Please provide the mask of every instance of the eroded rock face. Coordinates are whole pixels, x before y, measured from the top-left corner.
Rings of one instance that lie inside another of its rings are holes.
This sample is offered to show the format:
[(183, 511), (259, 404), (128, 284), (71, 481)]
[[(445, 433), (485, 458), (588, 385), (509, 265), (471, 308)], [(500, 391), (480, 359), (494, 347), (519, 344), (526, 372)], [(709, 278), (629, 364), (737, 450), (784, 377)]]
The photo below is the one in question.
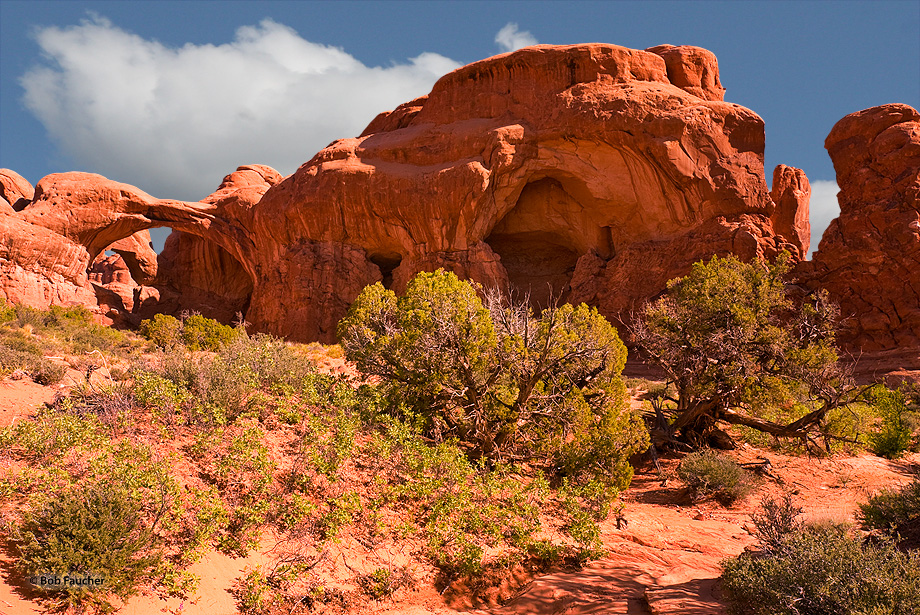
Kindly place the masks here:
[[(0, 174), (4, 197), (14, 201), (16, 205), (8, 210), (0, 210), (0, 296), (11, 301), (39, 307), (79, 304), (94, 306), (104, 296), (103, 315), (110, 306), (125, 304), (130, 309), (131, 287), (152, 279), (156, 272), (156, 255), (151, 246), (149, 232), (142, 229), (107, 246), (119, 256), (109, 258), (100, 253), (94, 261), (78, 237), (59, 233), (60, 216), (51, 216), (52, 224), (45, 224), (44, 215), (48, 210), (30, 183), (15, 172), (3, 169)], [(93, 192), (95, 183), (87, 187)], [(68, 225), (66, 209), (64, 224)]]
[[(574, 299), (588, 298), (614, 319), (662, 290), (669, 279), (687, 272), (691, 262), (723, 250), (771, 257), (788, 242), (775, 236), (770, 218), (775, 209), (763, 175), (764, 124), (754, 112), (722, 100), (715, 59), (705, 50), (666, 47), (654, 53), (607, 45), (535, 46), (465, 66), (437, 81), (431, 93), (376, 118), (361, 137), (336, 141), (267, 193), (257, 208), (267, 232), (287, 247), (305, 239), (350, 253), (358, 262), (347, 285), (356, 288), (383, 278), (399, 291), (416, 271), (442, 266), (488, 286), (512, 286), (544, 304), (551, 295)], [(329, 318), (330, 309), (288, 291), (262, 310), (260, 319), (268, 328), (280, 327), (292, 309), (307, 309), (306, 321)], [(353, 297), (342, 290), (332, 303), (345, 307)], [(294, 261), (301, 257), (288, 250), (279, 260)]]
[(811, 288), (825, 288), (840, 306), (844, 318), (839, 338), (853, 353), (914, 349), (914, 357), (920, 357), (920, 113), (904, 104), (890, 104), (850, 114), (836, 124), (825, 141), (837, 174), (841, 215), (827, 228), (811, 263), (802, 263), (800, 267)]
[(698, 47), (688, 46), (659, 45), (646, 50), (662, 57), (665, 61), (668, 77), (671, 83), (705, 100), (720, 101), (724, 100), (725, 89), (720, 82), (717, 58), (712, 52)]
[(809, 251), (811, 230), (809, 215), (809, 207), (811, 191), (810, 183), (803, 170), (779, 164), (774, 170), (771, 195), (776, 207), (771, 217), (775, 233), (783, 238), (792, 245), (790, 252), (801, 258), (805, 258)]
[(693, 262), (717, 253), (738, 253), (745, 257), (770, 257), (791, 246), (801, 248), (799, 220), (808, 182), (794, 173), (774, 187), (781, 206), (775, 205), (763, 176), (764, 129), (762, 120), (748, 109), (724, 101), (715, 57), (699, 48), (663, 46), (645, 52), (609, 45), (534, 46), (468, 65), (439, 79), (431, 93), (378, 116), (359, 137), (335, 141), (286, 179), (264, 166), (241, 167), (200, 204), (156, 199), (134, 188), (90, 174), (56, 174), (39, 181), (32, 204), (14, 215), (19, 223), (43, 227), (82, 254), (75, 264), (73, 286), (79, 289), (88, 264), (116, 241), (153, 226), (168, 226), (177, 231), (161, 256), (154, 281), (136, 289), (136, 309), (181, 309), (184, 301), (242, 308), (255, 329), (303, 340), (333, 340), (337, 321), (364, 286), (379, 280), (399, 291), (416, 272), (443, 267), (486, 285), (529, 293), (535, 306), (554, 298), (591, 302), (616, 321), (664, 289), (668, 279), (685, 274)]

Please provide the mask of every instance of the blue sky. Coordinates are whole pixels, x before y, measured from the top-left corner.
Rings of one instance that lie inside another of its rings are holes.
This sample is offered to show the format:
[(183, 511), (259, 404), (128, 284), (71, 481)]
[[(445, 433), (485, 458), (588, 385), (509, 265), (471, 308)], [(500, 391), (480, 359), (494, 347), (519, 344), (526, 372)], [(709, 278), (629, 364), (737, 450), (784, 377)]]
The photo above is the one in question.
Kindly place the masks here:
[(72, 170), (93, 171), (135, 185), (159, 197), (197, 200), (215, 189), (223, 176), (240, 164), (264, 163), (288, 175), (334, 138), (357, 135), (375, 114), (428, 91), (439, 75), (455, 67), (531, 42), (562, 44), (601, 41), (640, 49), (663, 43), (699, 45), (716, 53), (727, 100), (752, 108), (766, 121), (766, 166), (768, 182), (775, 164), (784, 163), (804, 169), (814, 185), (813, 224), (819, 232), (834, 214), (834, 171), (822, 143), (834, 123), (849, 112), (897, 101), (920, 107), (920, 1), (716, 2), (234, 2), (152, 1), (60, 2), (0, 0), (0, 166), (16, 170), (34, 183), (48, 173)]

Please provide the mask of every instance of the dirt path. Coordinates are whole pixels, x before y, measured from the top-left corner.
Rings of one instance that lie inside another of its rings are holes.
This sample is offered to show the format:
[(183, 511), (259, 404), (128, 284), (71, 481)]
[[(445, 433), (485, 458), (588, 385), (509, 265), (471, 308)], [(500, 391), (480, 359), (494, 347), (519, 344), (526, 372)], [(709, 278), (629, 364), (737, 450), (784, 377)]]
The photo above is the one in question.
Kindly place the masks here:
[[(788, 491), (805, 510), (806, 519), (854, 522), (857, 505), (882, 488), (907, 484), (920, 466), (920, 453), (893, 462), (867, 454), (820, 459), (786, 456), (744, 447), (732, 455), (742, 462), (768, 458), (779, 481), (767, 478), (743, 501), (728, 510), (712, 502), (691, 505), (679, 483), (672, 479), (663, 484), (657, 473), (638, 473), (625, 496), (627, 527), (619, 530), (611, 519), (602, 526), (607, 556), (578, 571), (550, 574), (536, 579), (505, 606), (487, 612), (496, 615), (719, 615), (725, 612), (717, 581), (721, 573), (720, 561), (739, 554), (755, 541), (749, 532), (749, 517), (765, 495), (776, 497)], [(664, 475), (674, 474), (677, 460), (663, 460)]]

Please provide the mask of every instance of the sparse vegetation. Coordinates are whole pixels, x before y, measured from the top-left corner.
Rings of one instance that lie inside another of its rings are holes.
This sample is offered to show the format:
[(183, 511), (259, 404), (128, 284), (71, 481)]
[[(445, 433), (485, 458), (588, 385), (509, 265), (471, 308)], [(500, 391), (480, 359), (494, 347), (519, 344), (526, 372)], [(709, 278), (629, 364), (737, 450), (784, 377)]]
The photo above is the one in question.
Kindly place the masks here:
[(55, 307), (43, 311), (20, 305), (9, 305), (0, 298), (0, 378), (19, 371), (37, 383), (45, 385), (57, 384), (64, 378), (67, 369), (58, 355), (62, 353), (82, 355), (92, 352), (98, 353), (102, 351), (125, 355), (132, 353), (136, 348), (126, 335), (119, 331), (92, 323), (89, 311), (82, 307), (67, 308)]
[(838, 525), (806, 526), (796, 522), (794, 505), (787, 501), (766, 507), (758, 522), (762, 551), (747, 553), (723, 563), (723, 586), (729, 599), (732, 613), (748, 615), (847, 615), (855, 613), (920, 613), (920, 555), (900, 552), (889, 542), (867, 543), (850, 536), (846, 528)]
[[(659, 408), (662, 417), (654, 435), (658, 443), (671, 443), (677, 439), (694, 444), (705, 443), (707, 435), (721, 422), (742, 425), (779, 437), (796, 438), (806, 442), (812, 432), (833, 437), (824, 427), (829, 412), (853, 400), (855, 393), (838, 367), (833, 338), (837, 309), (820, 293), (798, 308), (785, 296), (784, 279), (790, 268), (787, 254), (772, 265), (758, 262), (744, 263), (732, 256), (696, 263), (688, 276), (670, 281), (666, 296), (648, 306), (633, 328), (635, 338), (645, 355), (665, 371), (677, 394), (665, 396)], [(787, 423), (775, 423), (760, 416), (762, 409), (777, 406), (795, 408), (795, 419)]]
[(606, 481), (615, 489), (628, 485), (632, 471), (626, 459), (647, 445), (644, 426), (625, 406), (625, 386), (619, 376), (626, 359), (626, 350), (612, 326), (595, 310), (584, 305), (552, 307), (535, 316), (527, 306), (505, 304), (493, 293), (484, 305), (472, 284), (459, 280), (454, 274), (441, 271), (416, 275), (401, 298), (379, 284), (367, 287), (357, 299), (339, 328), (346, 356), (365, 374), (380, 377), (393, 413), (421, 418), (425, 434), (441, 442), (453, 437), (470, 449), (470, 455), (496, 461), (515, 460), (541, 464), (548, 471)]
[(901, 489), (894, 489), (884, 490), (870, 498), (868, 503), (860, 505), (859, 518), (863, 526), (869, 529), (881, 530), (890, 534), (908, 522), (920, 522), (920, 478), (917, 478)]
[[(16, 534), (18, 548), (21, 556), (17, 566), (29, 577), (45, 575), (62, 579), (62, 585), (48, 588), (52, 603), (62, 606), (108, 608), (108, 596), (112, 594), (124, 598), (136, 592), (141, 579), (150, 576), (159, 563), (161, 555), (151, 526), (141, 516), (141, 503), (131, 497), (126, 489), (112, 483), (95, 483), (57, 494), (25, 514)], [(100, 580), (99, 585), (68, 584), (66, 578), (79, 579), (86, 576)]]
[[(625, 350), (610, 325), (587, 307), (561, 306), (538, 315), (491, 297), (482, 302), (472, 287), (441, 271), (413, 281), (407, 300), (372, 286), (343, 323), (346, 348), (299, 345), (218, 325), (201, 317), (151, 319), (144, 331), (157, 348), (131, 334), (95, 328), (84, 309), (40, 311), (0, 304), (0, 376), (18, 369), (41, 381), (36, 361), (81, 372), (54, 401), (0, 430), (0, 500), (19, 574), (94, 572), (107, 578), (101, 587), (79, 587), (42, 593), (46, 606), (101, 611), (138, 591), (193, 598), (199, 581), (188, 568), (213, 548), (241, 556), (270, 540), (293, 550), (239, 578), (235, 594), (244, 613), (270, 613), (323, 607), (353, 608), (356, 601), (399, 599), (403, 588), (432, 578), (440, 592), (458, 587), (477, 595), (525, 570), (582, 564), (603, 555), (602, 523), (613, 513), (621, 520), (618, 496), (632, 475), (626, 458), (647, 446), (643, 426), (625, 406), (621, 371)], [(764, 503), (764, 513), (754, 517), (763, 557), (785, 558), (795, 544), (797, 562), (821, 562), (820, 557), (855, 557), (853, 566), (883, 576), (912, 559), (881, 565), (888, 543), (857, 551), (837, 539), (839, 528), (805, 529), (791, 500)], [(724, 456), (710, 453), (686, 456), (679, 473), (698, 497), (716, 497), (725, 502), (745, 495), (747, 473)], [(894, 534), (905, 520), (916, 519), (920, 489), (912, 487), (899, 492), (882, 492), (863, 507), (864, 525)], [(314, 576), (314, 567), (356, 544), (374, 554), (365, 567), (351, 570), (351, 591), (330, 588)], [(878, 388), (863, 406), (862, 438), (885, 433), (881, 400), (892, 400), (910, 430), (915, 399)], [(317, 373), (314, 360), (346, 352), (372, 379)], [(635, 381), (663, 404), (675, 395), (675, 385)], [(804, 593), (823, 582), (817, 575), (800, 581)], [(769, 574), (792, 575), (781, 561)], [(738, 566), (741, 581), (756, 574)], [(782, 412), (801, 413), (806, 406), (791, 406)], [(380, 555), (399, 552), (399, 561)]]
[(752, 489), (751, 479), (740, 465), (728, 457), (712, 451), (704, 451), (689, 454), (681, 462), (678, 469), (678, 475), (690, 490), (691, 496), (695, 501), (708, 497), (714, 497), (724, 504), (730, 504), (746, 496)]
[(192, 314), (179, 319), (165, 314), (156, 314), (153, 319), (144, 320), (141, 324), (141, 333), (158, 347), (165, 350), (172, 349), (181, 344), (193, 351), (217, 351), (229, 343), (240, 334), (241, 330), (222, 324), (198, 314)]
[(869, 442), (873, 451), (878, 455), (891, 459), (897, 458), (907, 451), (911, 444), (913, 425), (909, 418), (909, 410), (906, 397), (902, 391), (893, 391), (881, 386), (877, 386), (869, 392), (868, 401), (877, 411), (881, 424), (878, 431), (870, 433)]

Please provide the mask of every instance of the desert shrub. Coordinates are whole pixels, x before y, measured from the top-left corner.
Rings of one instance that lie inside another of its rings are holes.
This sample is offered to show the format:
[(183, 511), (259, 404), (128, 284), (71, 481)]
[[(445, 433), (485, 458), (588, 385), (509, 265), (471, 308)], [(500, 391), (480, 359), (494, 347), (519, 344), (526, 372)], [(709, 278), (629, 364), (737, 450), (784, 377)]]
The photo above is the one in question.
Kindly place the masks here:
[(839, 527), (824, 528), (807, 528), (788, 535), (782, 542), (782, 548), (763, 553), (746, 553), (735, 559), (723, 562), (722, 585), (729, 600), (731, 612), (740, 615), (835, 615), (897, 613), (920, 613), (920, 556), (901, 553), (889, 543), (871, 544), (855, 540)]
[(65, 333), (65, 340), (69, 343), (71, 352), (78, 353), (90, 352), (96, 349), (104, 351), (110, 351), (119, 347), (130, 345), (128, 338), (123, 332), (113, 328), (91, 323), (74, 327)]
[(360, 496), (355, 492), (347, 492), (337, 497), (327, 500), (325, 510), (318, 520), (318, 526), (322, 539), (338, 542), (341, 530), (352, 523), (361, 510), (362, 505)]
[(239, 611), (245, 615), (258, 615), (272, 613), (317, 612), (327, 612), (321, 607), (335, 603), (335, 612), (353, 612), (345, 595), (341, 590), (327, 588), (315, 582), (301, 583), (316, 562), (300, 558), (295, 558), (290, 561), (283, 561), (270, 565), (244, 569), (244, 575), (237, 579), (231, 592), (236, 598)]
[(485, 551), (526, 553), (535, 542), (534, 536), (540, 527), (540, 512), (547, 500), (548, 485), (541, 473), (529, 478), (514, 474), (509, 466), (499, 465), (490, 469), (484, 461), (472, 462), (454, 440), (431, 445), (408, 424), (394, 419), (384, 420), (384, 431), (374, 436), (368, 452), (374, 459), (387, 460), (379, 468), (380, 483), (379, 504), (395, 505), (404, 510), (427, 544), (427, 554), (447, 579), (477, 575), (483, 570)]
[(872, 450), (875, 454), (891, 459), (897, 458), (907, 451), (911, 442), (912, 426), (908, 419), (908, 409), (905, 396), (902, 392), (889, 390), (883, 387), (876, 387), (869, 393), (869, 403), (874, 406), (881, 420), (881, 425), (879, 430), (869, 434), (869, 442)]
[(15, 309), (13, 305), (7, 302), (6, 298), (0, 298), (0, 325), (11, 321), (15, 319), (16, 315)]
[(236, 329), (200, 315), (196, 314), (185, 319), (182, 324), (181, 336), (186, 347), (193, 351), (200, 350), (216, 351), (228, 343), (240, 333)]
[(730, 504), (747, 495), (751, 489), (750, 481), (743, 468), (730, 458), (712, 451), (704, 451), (687, 455), (681, 462), (678, 469), (678, 475), (688, 486), (694, 499), (710, 497), (714, 497), (724, 504)]
[[(307, 359), (280, 340), (269, 336), (259, 335), (249, 338), (238, 334), (214, 356), (194, 357), (182, 352), (166, 352), (156, 370), (135, 373), (136, 393), (146, 407), (154, 408), (166, 416), (175, 416), (177, 412), (184, 423), (205, 426), (224, 425), (255, 410), (258, 415), (257, 401), (261, 400), (264, 405), (279, 405), (268, 398), (255, 395), (260, 390), (291, 395), (296, 392), (314, 402), (328, 394), (330, 378), (318, 375)], [(282, 403), (293, 404), (292, 399)]]
[(228, 428), (200, 434), (190, 452), (202, 465), (202, 476), (216, 487), (230, 507), (229, 518), (219, 537), (219, 546), (227, 552), (244, 555), (257, 545), (261, 527), (265, 524), (272, 505), (271, 499), (267, 495), (274, 478), (275, 464), (268, 458), (268, 448), (263, 442), (264, 432), (255, 425), (244, 428)]
[(210, 351), (217, 351), (232, 341), (236, 337), (244, 334), (243, 330), (238, 330), (198, 314), (194, 314), (182, 320), (163, 314), (157, 314), (152, 318), (141, 322), (141, 333), (158, 347), (167, 350), (183, 345), (190, 350), (195, 351), (203, 350)]
[(316, 413), (303, 417), (302, 427), (304, 434), (300, 441), (299, 454), (294, 466), (294, 471), (305, 476), (310, 470), (320, 473), (330, 479), (335, 478), (343, 463), (352, 456), (355, 446), (355, 438), (360, 425), (357, 417), (340, 407), (325, 413)]
[(0, 346), (0, 378), (18, 370), (22, 370), (27, 373), (32, 380), (39, 384), (50, 385), (60, 382), (66, 373), (67, 368), (42, 357), (43, 349), (33, 342), (19, 338), (7, 338)]
[[(855, 395), (838, 367), (833, 335), (838, 311), (821, 292), (798, 307), (785, 296), (785, 277), (791, 267), (787, 253), (774, 264), (757, 262), (745, 263), (732, 256), (696, 263), (688, 276), (670, 281), (666, 295), (647, 307), (631, 331), (647, 358), (665, 371), (677, 394), (668, 397), (673, 420), (666, 427), (666, 440), (676, 434), (688, 442), (701, 443), (720, 420), (741, 425), (779, 437), (806, 438), (810, 432), (820, 430), (828, 413)], [(765, 409), (783, 405), (795, 410), (794, 417), (774, 417), (784, 422), (775, 422), (762, 416)]]
[(859, 520), (863, 526), (869, 529), (877, 529), (889, 532), (910, 521), (920, 518), (920, 479), (915, 478), (912, 482), (900, 489), (890, 489), (884, 490), (870, 498), (867, 504), (860, 504)]
[(101, 424), (115, 431), (127, 429), (133, 420), (136, 407), (136, 401), (130, 385), (123, 383), (117, 383), (101, 386), (95, 386), (81, 382), (71, 388), (66, 396), (57, 397), (51, 405), (53, 409), (59, 412), (84, 417), (92, 416), (97, 418)]
[(247, 569), (243, 577), (238, 580), (234, 587), (234, 594), (237, 599), (238, 607), (240, 612), (247, 615), (254, 615), (264, 612), (271, 600), (270, 596), (272, 591), (267, 578), (261, 567), (258, 566), (252, 569)]
[(34, 382), (46, 386), (58, 383), (62, 380), (66, 373), (66, 367), (45, 359), (41, 359), (31, 370), (31, 376)]
[(804, 509), (795, 505), (790, 494), (786, 494), (778, 500), (768, 496), (762, 500), (760, 510), (752, 514), (751, 518), (755, 528), (754, 533), (758, 540), (760, 548), (767, 553), (781, 552), (784, 548), (785, 541), (791, 536), (801, 533), (805, 526), (799, 519)]
[(619, 376), (625, 361), (626, 350), (613, 328), (593, 307), (564, 305), (547, 309), (536, 317), (527, 306), (505, 305), (494, 295), (485, 306), (473, 286), (442, 270), (416, 275), (401, 298), (379, 284), (366, 287), (338, 327), (345, 353), (364, 374), (381, 377), (393, 412), (410, 411), (424, 420), (427, 434), (440, 442), (454, 437), (470, 449), (471, 456), (499, 460), (509, 457), (527, 458), (549, 470), (608, 481), (612, 488), (623, 488), (632, 477), (627, 457), (648, 445), (644, 425), (625, 405), (625, 386)]
[(139, 590), (141, 582), (154, 584), (163, 577), (166, 549), (165, 536), (169, 536), (182, 512), (178, 485), (170, 474), (170, 463), (155, 456), (148, 447), (124, 441), (118, 441), (102, 447), (93, 447), (94, 456), (88, 458), (82, 471), (58, 481), (45, 481), (35, 489), (12, 535), (20, 556), (15, 564), (27, 576), (88, 576), (104, 579), (100, 585), (58, 585), (47, 587), (50, 601), (54, 604), (107, 609), (112, 594), (123, 599)]
[(111, 593), (124, 598), (137, 592), (140, 582), (155, 570), (162, 557), (157, 538), (141, 515), (140, 504), (114, 482), (102, 481), (56, 495), (32, 511), (25, 513), (16, 535), (20, 557), (16, 566), (29, 577), (41, 575), (78, 578), (86, 575), (104, 579), (101, 585), (65, 585), (50, 587), (51, 601), (64, 606), (108, 608)]
[(180, 564), (190, 564), (196, 562), (214, 543), (229, 524), (230, 514), (227, 506), (220, 496), (220, 492), (213, 485), (202, 488), (192, 487), (187, 493), (182, 513), (183, 515), (176, 533), (181, 541), (181, 548), (174, 559)]
[(368, 574), (360, 575), (357, 580), (359, 587), (370, 597), (377, 600), (391, 597), (401, 587), (409, 586), (413, 583), (412, 575), (406, 567), (378, 568)]
[(560, 493), (564, 509), (569, 518), (564, 530), (576, 541), (578, 548), (574, 555), (578, 561), (582, 562), (602, 556), (604, 552), (598, 523), (606, 519), (617, 494), (611, 494), (599, 481), (592, 481), (583, 485), (571, 485), (564, 479)]
[(306, 522), (317, 509), (317, 506), (309, 499), (305, 496), (299, 493), (292, 493), (284, 495), (281, 499), (276, 500), (277, 508), (273, 514), (274, 519), (280, 529), (284, 531), (290, 531), (294, 530)]
[(160, 419), (172, 422), (183, 407), (192, 397), (188, 390), (172, 381), (152, 372), (140, 371), (135, 373), (133, 393), (138, 403), (143, 407), (153, 410)]
[(157, 347), (168, 350), (177, 346), (182, 342), (181, 333), (182, 323), (177, 319), (171, 316), (163, 314), (156, 314), (153, 318), (142, 321), (140, 330), (142, 335), (154, 343)]
[(108, 440), (97, 417), (93, 416), (82, 417), (65, 411), (47, 408), (38, 413), (32, 420), (19, 421), (14, 425), (0, 431), (0, 438), (7, 444), (7, 448), (20, 457), (34, 461), (39, 461), (54, 457), (59, 457), (73, 448), (91, 450), (104, 446)]
[(292, 391), (298, 392), (307, 389), (324, 389), (331, 379), (317, 373), (311, 362), (302, 354), (283, 340), (264, 334), (258, 334), (252, 337), (236, 336), (217, 355), (227, 364), (239, 370), (243, 370), (253, 375), (257, 385), (265, 389), (271, 389), (277, 387), (286, 387)]

